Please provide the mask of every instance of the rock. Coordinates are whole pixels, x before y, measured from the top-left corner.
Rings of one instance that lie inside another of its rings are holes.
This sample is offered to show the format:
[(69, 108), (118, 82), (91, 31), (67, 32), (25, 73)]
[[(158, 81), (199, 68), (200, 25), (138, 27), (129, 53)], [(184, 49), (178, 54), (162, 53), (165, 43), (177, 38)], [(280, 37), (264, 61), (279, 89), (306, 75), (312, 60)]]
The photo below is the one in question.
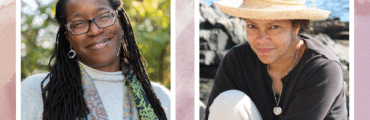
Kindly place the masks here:
[(213, 78), (215, 77), (218, 67), (218, 65), (211, 65), (213, 66), (203, 65), (201, 63), (200, 68), (200, 72), (199, 70), (200, 74), (200, 78), (214, 79)]
[(202, 65), (211, 66), (218, 66), (221, 62), (224, 57), (228, 51), (229, 50), (218, 51), (204, 50), (200, 50), (200, 63), (201, 61)]
[(215, 65), (219, 63), (220, 62), (220, 58), (218, 57), (217, 56), (215, 52), (216, 51), (200, 51), (200, 61), (201, 61), (206, 65), (213, 65), (211, 64)]
[(234, 27), (233, 31), (232, 29), (232, 34), (234, 37), (235, 38), (231, 39), (236, 45), (239, 44), (246, 42), (247, 42), (246, 33), (246, 24), (245, 20), (242, 20), (238, 18), (231, 18), (230, 20)]
[(221, 17), (227, 18), (231, 17), (231, 16), (221, 11), (216, 4), (213, 4), (210, 6), (213, 10), (214, 8), (215, 13), (217, 14)]
[(221, 29), (226, 32), (228, 33), (232, 31), (234, 28), (234, 27), (229, 18), (221, 17), (215, 19), (216, 23), (215, 26), (216, 24), (215, 28), (217, 29)]
[[(346, 96), (346, 100), (347, 112), (348, 116), (350, 114), (349, 101), (349, 96)], [(352, 104), (351, 106), (353, 106)]]
[(199, 19), (199, 23), (203, 23), (206, 22), (206, 18), (205, 20), (200, 14)]
[(215, 50), (215, 51), (219, 50), (230, 49), (234, 44), (229, 42), (232, 42), (230, 38), (229, 39), (229, 35), (220, 29), (214, 29), (210, 30), (200, 30), (199, 32), (201, 43), (199, 44), (203, 45), (199, 48), (205, 48), (200, 50)]
[[(343, 76), (343, 80), (346, 82), (348, 87), (349, 87), (349, 70), (343, 69), (342, 72)], [(349, 89), (350, 88), (348, 88), (347, 93)]]
[(200, 99), (204, 104), (208, 104), (208, 98), (214, 84), (214, 80), (212, 79), (208, 79), (200, 78), (200, 86), (199, 84), (200, 89), (199, 87), (200, 92), (199, 97), (200, 95)]
[(324, 33), (330, 36), (330, 38), (335, 39), (349, 40), (349, 36), (350, 35), (340, 34), (346, 31), (349, 31), (349, 22), (343, 22), (338, 18), (329, 18), (323, 21), (312, 21), (310, 27), (313, 28), (309, 30), (309, 33), (317, 34), (320, 33)]
[(219, 17), (214, 11), (212, 8), (208, 7), (208, 5), (202, 1), (200, 3), (200, 11), (201, 11), (200, 13), (203, 18), (207, 20), (206, 21), (210, 23), (211, 25), (215, 25), (215, 19)]
[(199, 113), (200, 111), (199, 116), (200, 118), (198, 119), (203, 120), (205, 116), (206, 105), (201, 101), (199, 101), (199, 108), (200, 106)]
[(245, 21), (235, 17), (228, 15), (224, 13), (214, 4), (210, 7), (205, 4), (204, 2), (200, 2), (200, 29), (199, 33), (200, 37), (200, 50), (208, 50), (200, 52), (200, 64), (209, 66), (210, 65), (218, 65), (223, 58), (222, 53), (225, 53), (234, 46), (241, 43), (247, 42), (246, 37), (246, 32)]

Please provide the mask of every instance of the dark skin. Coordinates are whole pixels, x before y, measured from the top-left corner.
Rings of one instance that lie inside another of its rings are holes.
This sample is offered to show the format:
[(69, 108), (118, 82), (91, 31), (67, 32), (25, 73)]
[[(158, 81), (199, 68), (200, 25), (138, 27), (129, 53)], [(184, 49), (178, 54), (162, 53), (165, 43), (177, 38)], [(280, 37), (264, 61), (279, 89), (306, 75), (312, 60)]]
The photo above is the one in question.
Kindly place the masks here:
[[(119, 53), (122, 39), (124, 34), (120, 22), (116, 16), (116, 20), (114, 24), (108, 27), (103, 28), (99, 28), (95, 23), (91, 22), (90, 27), (88, 32), (83, 34), (77, 35), (72, 34), (70, 31), (66, 31), (67, 33), (67, 38), (70, 43), (72, 48), (76, 51), (77, 55), (77, 60), (93, 68), (101, 71), (110, 72), (119, 71), (119, 65), (120, 61), (119, 57)], [(78, 20), (90, 20), (103, 13), (113, 11), (108, 1), (104, 0), (94, 0), (89, 2), (78, 0), (69, 0), (66, 5), (66, 17), (67, 23)]]
[[(303, 54), (306, 47), (304, 41), (297, 38), (296, 37), (298, 34), (300, 26), (293, 26), (291, 20), (270, 20), (250, 19), (246, 19), (247, 27), (247, 39), (250, 44), (252, 49), (257, 55), (261, 61), (269, 66), (269, 74), (273, 81), (274, 90), (278, 95), (281, 91), (282, 86), (283, 87), (281, 79), (289, 72), (290, 68), (295, 66), (301, 58)], [(294, 63), (295, 56), (298, 50), (298, 56), (296, 61)]]

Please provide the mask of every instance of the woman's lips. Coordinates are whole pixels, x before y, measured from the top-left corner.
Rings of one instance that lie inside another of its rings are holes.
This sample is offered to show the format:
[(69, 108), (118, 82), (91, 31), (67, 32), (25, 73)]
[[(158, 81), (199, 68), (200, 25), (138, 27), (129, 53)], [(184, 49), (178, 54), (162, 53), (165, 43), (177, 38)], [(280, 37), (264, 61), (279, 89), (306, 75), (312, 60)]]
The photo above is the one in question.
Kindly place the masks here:
[(96, 44), (97, 45), (92, 46), (92, 48), (97, 49), (104, 47), (107, 43), (105, 40), (104, 42)]
[(100, 40), (93, 43), (87, 46), (87, 48), (94, 49), (100, 49), (105, 47), (111, 39), (110, 38), (108, 39)]
[(272, 48), (258, 48), (258, 50), (257, 48), (258, 52), (264, 54), (265, 53), (269, 53), (274, 49)]

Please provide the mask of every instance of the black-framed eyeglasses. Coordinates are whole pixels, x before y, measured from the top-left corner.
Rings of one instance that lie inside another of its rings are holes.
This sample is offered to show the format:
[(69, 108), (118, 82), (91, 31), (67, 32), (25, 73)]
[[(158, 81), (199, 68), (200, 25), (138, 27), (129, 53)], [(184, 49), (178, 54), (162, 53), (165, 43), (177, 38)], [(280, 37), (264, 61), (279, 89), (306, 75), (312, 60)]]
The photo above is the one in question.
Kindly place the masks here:
[(111, 11), (109, 12), (103, 13), (94, 18), (90, 20), (78, 20), (67, 23), (66, 26), (67, 29), (72, 32), (72, 34), (76, 35), (83, 34), (89, 31), (90, 26), (91, 22), (95, 23), (100, 29), (110, 26), (114, 24), (116, 19), (115, 18), (116, 14), (115, 11)]

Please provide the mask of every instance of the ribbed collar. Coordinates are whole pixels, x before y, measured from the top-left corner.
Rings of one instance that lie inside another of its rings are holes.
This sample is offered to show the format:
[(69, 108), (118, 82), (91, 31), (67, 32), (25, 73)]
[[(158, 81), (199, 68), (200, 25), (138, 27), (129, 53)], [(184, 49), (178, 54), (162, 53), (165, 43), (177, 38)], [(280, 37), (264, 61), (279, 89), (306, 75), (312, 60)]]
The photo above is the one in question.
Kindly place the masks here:
[(78, 61), (82, 66), (85, 70), (88, 75), (94, 80), (103, 81), (111, 82), (115, 82), (124, 81), (124, 79), (125, 79), (122, 71), (112, 72), (106, 72), (97, 70), (86, 65), (79, 61)]

